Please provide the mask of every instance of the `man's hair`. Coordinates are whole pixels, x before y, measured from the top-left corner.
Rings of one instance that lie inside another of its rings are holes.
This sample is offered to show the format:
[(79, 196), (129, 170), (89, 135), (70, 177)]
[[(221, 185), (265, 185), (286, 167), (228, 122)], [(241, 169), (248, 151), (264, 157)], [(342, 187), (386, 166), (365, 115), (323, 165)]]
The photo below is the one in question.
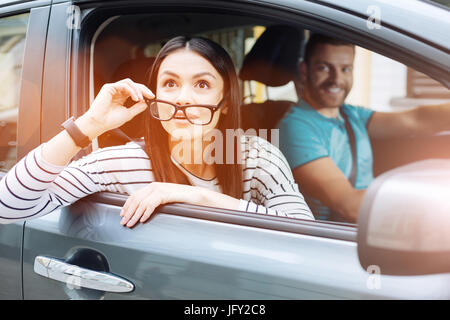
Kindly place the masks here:
[(352, 46), (354, 49), (354, 44), (338, 39), (321, 34), (316, 33), (311, 35), (305, 47), (304, 56), (304, 60), (306, 64), (309, 64), (311, 58), (318, 44), (327, 44), (339, 46), (343, 45), (346, 46)]

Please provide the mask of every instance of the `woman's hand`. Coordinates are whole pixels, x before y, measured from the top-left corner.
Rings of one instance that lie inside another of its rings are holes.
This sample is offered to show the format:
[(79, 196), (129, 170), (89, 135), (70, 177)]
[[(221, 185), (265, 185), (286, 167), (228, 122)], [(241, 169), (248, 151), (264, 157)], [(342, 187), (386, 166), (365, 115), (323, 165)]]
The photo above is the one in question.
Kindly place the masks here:
[(120, 223), (128, 227), (132, 227), (139, 222), (143, 223), (148, 220), (157, 207), (164, 204), (178, 202), (229, 209), (237, 209), (239, 205), (239, 200), (224, 194), (206, 189), (201, 187), (172, 183), (152, 182), (147, 186), (133, 193), (127, 200), (121, 211), (120, 216), (123, 217)]
[[(100, 91), (87, 112), (77, 120), (77, 125), (79, 125), (81, 130), (92, 139), (107, 131), (121, 126), (146, 109), (147, 105), (144, 100), (144, 97), (153, 99), (154, 95), (145, 85), (136, 83), (129, 79), (125, 79), (117, 82), (103, 85)], [(132, 107), (128, 108), (123, 105), (129, 96), (135, 103)]]
[(164, 204), (176, 202), (187, 202), (193, 204), (198, 204), (201, 200), (201, 190), (195, 190), (200, 188), (181, 184), (169, 183), (154, 182), (130, 195), (122, 209), (120, 215), (123, 218), (120, 223), (129, 227), (133, 227), (138, 222), (142, 223), (148, 220), (157, 207)]

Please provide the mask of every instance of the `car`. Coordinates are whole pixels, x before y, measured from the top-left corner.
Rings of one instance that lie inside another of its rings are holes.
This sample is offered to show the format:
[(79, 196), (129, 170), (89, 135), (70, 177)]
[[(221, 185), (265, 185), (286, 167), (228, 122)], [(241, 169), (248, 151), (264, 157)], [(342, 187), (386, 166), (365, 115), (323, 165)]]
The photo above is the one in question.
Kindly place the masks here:
[[(130, 229), (121, 227), (119, 214), (127, 195), (104, 192), (92, 195), (37, 219), (0, 225), (0, 299), (237, 299), (450, 299), (447, 285), (450, 275), (447, 203), (450, 150), (448, 132), (429, 138), (379, 142), (374, 152), (378, 176), (367, 192), (357, 224), (284, 218), (179, 203), (161, 206), (150, 221)], [(121, 1), (61, 0), (0, 1), (0, 77), (6, 99), (0, 102), (0, 178), (27, 153), (59, 132), (61, 123), (71, 116), (79, 116), (84, 113), (103, 84), (126, 77), (145, 82), (146, 70), (162, 44), (178, 34), (201, 35), (217, 41), (228, 50), (237, 67), (241, 68), (256, 38), (266, 27), (282, 25), (298, 31), (298, 44), (310, 31), (331, 34), (406, 65), (434, 80), (433, 85), (448, 99), (450, 63), (448, 34), (450, 17), (449, 9), (436, 3), (403, 0), (390, 3), (379, 0), (342, 1), (245, 0), (227, 1), (195, 0), (133, 0)], [(271, 129), (296, 100), (260, 102), (262, 84), (245, 86), (244, 81), (257, 80), (258, 73), (240, 72), (244, 97), (243, 118), (246, 128)], [(120, 144), (143, 134), (138, 116), (133, 122), (99, 137), (89, 149), (81, 151), (78, 158), (98, 148)], [(274, 132), (270, 131), (269, 140), (274, 141)]]

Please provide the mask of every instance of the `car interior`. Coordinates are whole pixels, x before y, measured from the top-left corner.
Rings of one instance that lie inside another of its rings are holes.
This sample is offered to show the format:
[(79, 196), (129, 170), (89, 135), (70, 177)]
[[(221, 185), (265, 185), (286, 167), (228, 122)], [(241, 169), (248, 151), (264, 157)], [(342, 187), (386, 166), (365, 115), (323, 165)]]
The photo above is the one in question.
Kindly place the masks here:
[[(135, 81), (146, 84), (150, 69), (157, 53), (167, 40), (181, 34), (210, 38), (224, 47), (233, 59), (240, 82), (242, 92), (241, 119), (243, 129), (273, 129), (291, 107), (296, 104), (298, 95), (294, 86), (289, 87), (286, 85), (299, 80), (298, 64), (302, 57), (302, 50), (310, 32), (302, 27), (242, 16), (233, 16), (225, 14), (180, 13), (168, 14), (140, 14), (117, 16), (110, 20), (95, 39), (93, 60), (91, 66), (93, 93), (97, 94), (103, 84), (116, 81), (128, 77)], [(374, 155), (374, 177), (388, 170), (411, 162), (429, 158), (450, 158), (450, 136), (444, 134), (439, 136), (409, 139), (402, 138), (385, 141), (371, 141)], [(98, 138), (98, 147), (103, 147), (123, 144), (131, 140), (137, 140), (143, 136), (143, 113), (116, 130), (109, 131)], [(292, 91), (288, 94), (281, 94), (276, 97), (271, 97), (268, 88), (278, 88)], [(270, 131), (267, 139), (271, 141)], [(255, 30), (260, 30), (259, 34), (255, 34)]]

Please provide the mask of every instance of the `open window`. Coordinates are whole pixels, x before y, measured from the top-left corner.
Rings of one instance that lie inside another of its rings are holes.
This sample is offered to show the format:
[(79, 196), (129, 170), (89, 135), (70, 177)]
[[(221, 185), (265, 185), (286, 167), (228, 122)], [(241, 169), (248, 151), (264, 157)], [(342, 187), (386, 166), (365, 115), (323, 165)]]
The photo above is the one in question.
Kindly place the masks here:
[[(408, 86), (407, 67), (400, 67), (390, 70), (378, 66), (390, 66), (385, 62), (394, 57), (407, 64), (412, 63), (411, 68), (418, 66), (420, 71), (424, 73), (424, 57), (415, 56), (410, 52), (404, 55), (393, 47), (391, 43), (385, 43), (381, 40), (370, 42), (362, 36), (339, 28), (331, 24), (324, 24), (319, 27), (307, 19), (271, 19), (264, 15), (223, 12), (217, 9), (214, 13), (196, 9), (182, 11), (169, 10), (158, 12), (143, 9), (139, 13), (113, 10), (102, 16), (102, 21), (98, 23), (94, 33), (90, 35), (89, 80), (89, 97), (92, 101), (102, 84), (128, 77), (136, 81), (145, 83), (154, 58), (161, 47), (168, 39), (181, 34), (207, 37), (219, 43), (228, 51), (234, 62), (241, 81), (241, 91), (243, 98), (243, 106), (253, 105), (248, 112), (242, 111), (244, 129), (256, 127), (255, 122), (260, 117), (261, 121), (272, 120), (271, 125), (263, 124), (261, 128), (275, 127), (277, 121), (298, 101), (299, 91), (294, 84), (296, 80), (296, 70), (292, 70), (292, 80), (280, 86), (272, 85), (242, 75), (246, 57), (255, 47), (255, 43), (270, 29), (280, 25), (297, 30), (299, 47), (296, 59), (297, 65), (301, 60), (302, 48), (310, 32), (321, 32), (334, 35), (332, 31), (337, 30), (336, 36), (357, 44), (357, 69), (355, 76), (355, 86), (349, 97), (349, 102), (371, 108), (375, 106), (384, 107), (384, 105), (375, 103), (375, 98), (380, 99), (380, 92), (384, 93), (383, 98), (385, 102), (392, 105), (393, 111), (400, 102), (396, 98), (408, 97), (403, 90)], [(137, 139), (143, 136), (142, 114), (120, 128), (125, 135), (109, 132), (98, 138), (96, 148), (126, 143), (128, 138)], [(274, 117), (264, 113), (261, 105), (271, 101), (287, 102), (285, 108), (274, 108), (270, 109), (279, 113)], [(395, 71), (402, 70), (394, 78), (398, 80), (388, 93), (379, 84), (387, 83), (383, 79), (393, 79), (390, 74), (381, 74), (382, 70)], [(396, 166), (413, 160), (409, 159), (402, 162), (375, 164), (377, 174)], [(380, 163), (386, 160), (386, 146), (383, 146), (382, 152), (375, 162)], [(436, 68), (431, 68), (429, 72), (434, 72)], [(254, 112), (258, 107), (261, 112)], [(382, 56), (376, 52), (387, 55)]]

